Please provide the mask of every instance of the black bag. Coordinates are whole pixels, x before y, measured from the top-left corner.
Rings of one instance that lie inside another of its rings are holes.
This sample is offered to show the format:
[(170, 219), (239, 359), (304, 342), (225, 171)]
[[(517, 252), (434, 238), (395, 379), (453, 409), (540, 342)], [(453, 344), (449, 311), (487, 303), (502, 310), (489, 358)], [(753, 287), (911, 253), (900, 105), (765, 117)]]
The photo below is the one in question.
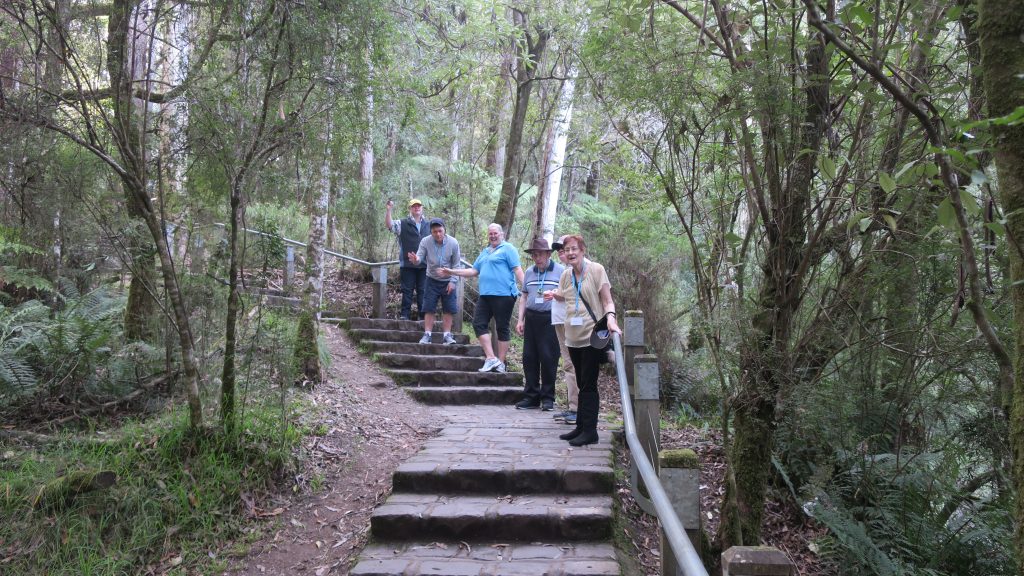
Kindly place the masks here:
[[(590, 337), (590, 346), (601, 352), (605, 352), (610, 351), (612, 347), (611, 334), (608, 328), (608, 315), (612, 313), (605, 314), (601, 319), (597, 318), (589, 304), (581, 295), (580, 298), (594, 321), (595, 325)], [(604, 362), (607, 361), (606, 354)]]

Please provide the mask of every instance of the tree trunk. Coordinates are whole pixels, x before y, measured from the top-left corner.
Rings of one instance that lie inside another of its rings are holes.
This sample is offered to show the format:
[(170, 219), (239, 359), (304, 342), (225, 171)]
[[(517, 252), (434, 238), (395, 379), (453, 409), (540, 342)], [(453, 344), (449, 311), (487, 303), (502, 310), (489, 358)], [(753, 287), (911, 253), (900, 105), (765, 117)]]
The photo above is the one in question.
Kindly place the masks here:
[(321, 169), (321, 177), (317, 189), (313, 194), (310, 213), (310, 235), (308, 240), (305, 267), (306, 282), (303, 293), (301, 314), (295, 348), (295, 354), (302, 382), (314, 386), (323, 382), (324, 376), (319, 353), (319, 313), (323, 291), (323, 262), (327, 220), (327, 210), (330, 197), (330, 162), (329, 143), (331, 127), (329, 122), (325, 130), (325, 155)]
[(228, 249), (229, 262), (228, 269), (228, 296), (225, 326), (225, 343), (222, 376), (220, 414), (222, 427), (229, 433), (235, 431), (236, 369), (236, 347), (237, 341), (236, 330), (241, 304), (239, 281), (240, 273), (240, 263), (242, 251), (239, 245), (239, 236), (244, 209), (242, 177), (232, 180), (229, 200)]
[(515, 41), (509, 41), (503, 53), (498, 76), (494, 88), (494, 101), (489, 115), (487, 148), (485, 159), (485, 167), (488, 173), (498, 176), (503, 174), (504, 166), (505, 146), (501, 128), (503, 121), (507, 114), (508, 102), (507, 96), (511, 79), (511, 69), (515, 61), (515, 54), (512, 50)]
[(537, 65), (544, 52), (549, 34), (546, 30), (538, 30), (536, 40), (529, 31), (526, 14), (514, 10), (516, 24), (525, 36), (525, 42), (517, 42), (516, 94), (506, 147), (505, 162), (501, 192), (493, 221), (505, 227), (506, 238), (511, 237), (511, 228), (515, 215), (520, 179), (523, 131)]
[(129, 73), (128, 66), (133, 61), (129, 49), (129, 31), (132, 25), (133, 13), (139, 4), (133, 0), (115, 0), (112, 5), (108, 22), (107, 66), (113, 95), (112, 99), (113, 119), (109, 127), (120, 156), (124, 164), (124, 171), (120, 174), (130, 212), (135, 211), (146, 224), (160, 260), (165, 291), (172, 308), (180, 345), (188, 400), (191, 426), (197, 428), (202, 425), (203, 418), (199, 390), (199, 374), (195, 359), (189, 317), (179, 289), (174, 265), (160, 215), (154, 208), (148, 189), (144, 123), (137, 121), (136, 113), (145, 114), (145, 108), (136, 106), (132, 95), (134, 74)]
[[(793, 322), (800, 304), (803, 279), (798, 271), (806, 248), (806, 218), (810, 203), (811, 183), (828, 109), (829, 87), (828, 65), (823, 39), (816, 33), (809, 41), (805, 57), (807, 68), (803, 122), (798, 145), (793, 151), (792, 162), (778, 157), (778, 148), (773, 148), (781, 120), (765, 113), (761, 121), (765, 146), (765, 168), (768, 198), (761, 211), (772, 216), (764, 223), (768, 247), (761, 267), (762, 279), (750, 333), (741, 346), (739, 391), (734, 404), (734, 437), (729, 456), (729, 466), (736, 484), (727, 483), (725, 501), (735, 500), (736, 506), (724, 506), (720, 534), (722, 550), (734, 545), (759, 545), (765, 498), (776, 426), (776, 401), (792, 375), (792, 360), (790, 350)], [(792, 171), (784, 178), (787, 168)]]
[[(1021, 250), (1024, 239), (1024, 123), (1013, 126), (993, 126), (995, 163), (1003, 212), (1006, 216), (1006, 234), (1008, 239), (1010, 268), (1008, 287), (1014, 307), (1014, 331), (1015, 339), (1012, 398), (1010, 405), (1010, 443), (1013, 455), (1013, 476), (1018, 496), (1016, 500), (1016, 555), (1021, 571), (1024, 571), (1024, 496), (1024, 425), (1024, 255)], [(980, 0), (978, 28), (980, 33), (982, 74), (988, 105), (989, 118), (1004, 117), (1024, 105), (1024, 52), (1021, 48), (1021, 39), (1024, 35), (1024, 0)]]
[(550, 243), (553, 239), (558, 203), (560, 196), (560, 188), (569, 129), (572, 117), (576, 75), (576, 66), (571, 64), (566, 73), (567, 78), (562, 85), (559, 96), (556, 115), (545, 151), (544, 160), (539, 176), (538, 195), (534, 223), (534, 236), (546, 238)]

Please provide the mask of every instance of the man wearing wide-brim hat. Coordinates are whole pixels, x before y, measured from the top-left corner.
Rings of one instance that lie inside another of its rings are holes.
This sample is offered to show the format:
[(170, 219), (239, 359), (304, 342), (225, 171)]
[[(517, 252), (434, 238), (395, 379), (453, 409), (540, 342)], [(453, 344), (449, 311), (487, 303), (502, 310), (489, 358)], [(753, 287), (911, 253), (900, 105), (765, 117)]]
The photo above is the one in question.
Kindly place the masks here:
[(527, 251), (535, 265), (526, 269), (519, 309), (519, 316), (516, 328), (517, 332), (524, 337), (523, 352), (523, 370), (525, 379), (524, 398), (516, 405), (516, 409), (533, 409), (540, 408), (545, 411), (554, 410), (555, 386), (560, 355), (558, 338), (551, 320), (551, 302), (544, 299), (543, 292), (556, 288), (564, 268), (551, 259), (552, 250), (545, 238), (535, 238)]

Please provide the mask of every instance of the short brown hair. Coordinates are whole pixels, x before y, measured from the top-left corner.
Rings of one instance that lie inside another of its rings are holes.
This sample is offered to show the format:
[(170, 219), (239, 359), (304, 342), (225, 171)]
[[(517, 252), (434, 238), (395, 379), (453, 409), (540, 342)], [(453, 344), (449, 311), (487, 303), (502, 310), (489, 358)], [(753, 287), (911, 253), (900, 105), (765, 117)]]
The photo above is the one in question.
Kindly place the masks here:
[(578, 234), (573, 234), (565, 237), (562, 243), (563, 249), (570, 242), (575, 241), (581, 251), (586, 252), (586, 244), (582, 236)]

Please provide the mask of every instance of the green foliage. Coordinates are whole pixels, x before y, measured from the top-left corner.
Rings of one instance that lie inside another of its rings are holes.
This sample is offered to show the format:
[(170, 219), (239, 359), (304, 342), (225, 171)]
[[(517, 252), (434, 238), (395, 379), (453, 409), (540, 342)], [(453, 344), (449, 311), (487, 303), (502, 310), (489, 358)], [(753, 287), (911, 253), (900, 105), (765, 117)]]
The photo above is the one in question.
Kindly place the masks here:
[(874, 454), (838, 453), (835, 466), (839, 469), (828, 491), (819, 491), (810, 507), (810, 514), (829, 528), (831, 542), (824, 546), (845, 568), (843, 574), (928, 576), (972, 574), (1001, 575), (1017, 574), (1010, 544), (1012, 537), (1012, 522), (1005, 505), (989, 492), (987, 497), (966, 499), (961, 506), (946, 507), (949, 499), (960, 497), (942, 470), (949, 463), (940, 454)]
[(52, 395), (66, 395), (69, 400), (85, 394), (122, 395), (153, 374), (163, 357), (163, 352), (143, 342), (123, 344), (121, 333), (125, 298), (102, 288), (81, 296), (68, 296), (61, 307), (54, 311), (38, 301), (29, 301), (15, 307), (0, 306), (0, 400), (4, 404), (15, 402), (17, 398), (40, 392)]
[[(71, 438), (42, 453), (22, 453), (0, 469), (0, 515), (9, 520), (0, 525), (0, 553), (5, 559), (5, 570), (13, 574), (50, 574), (57, 575), (138, 573), (145, 566), (163, 572), (179, 561), (186, 569), (209, 567), (212, 558), (216, 559), (224, 542), (239, 536), (248, 515), (254, 514), (253, 497), (281, 480), (295, 464), (293, 453), (300, 437), (290, 425), (291, 418), (268, 406), (259, 406), (247, 412), (234, 437), (208, 431), (191, 432), (184, 414), (142, 425), (131, 425), (121, 430), (116, 440), (80, 443)], [(118, 480), (111, 489), (80, 495), (65, 510), (44, 512), (31, 510), (31, 499), (40, 485), (68, 471), (86, 469), (115, 471)]]

